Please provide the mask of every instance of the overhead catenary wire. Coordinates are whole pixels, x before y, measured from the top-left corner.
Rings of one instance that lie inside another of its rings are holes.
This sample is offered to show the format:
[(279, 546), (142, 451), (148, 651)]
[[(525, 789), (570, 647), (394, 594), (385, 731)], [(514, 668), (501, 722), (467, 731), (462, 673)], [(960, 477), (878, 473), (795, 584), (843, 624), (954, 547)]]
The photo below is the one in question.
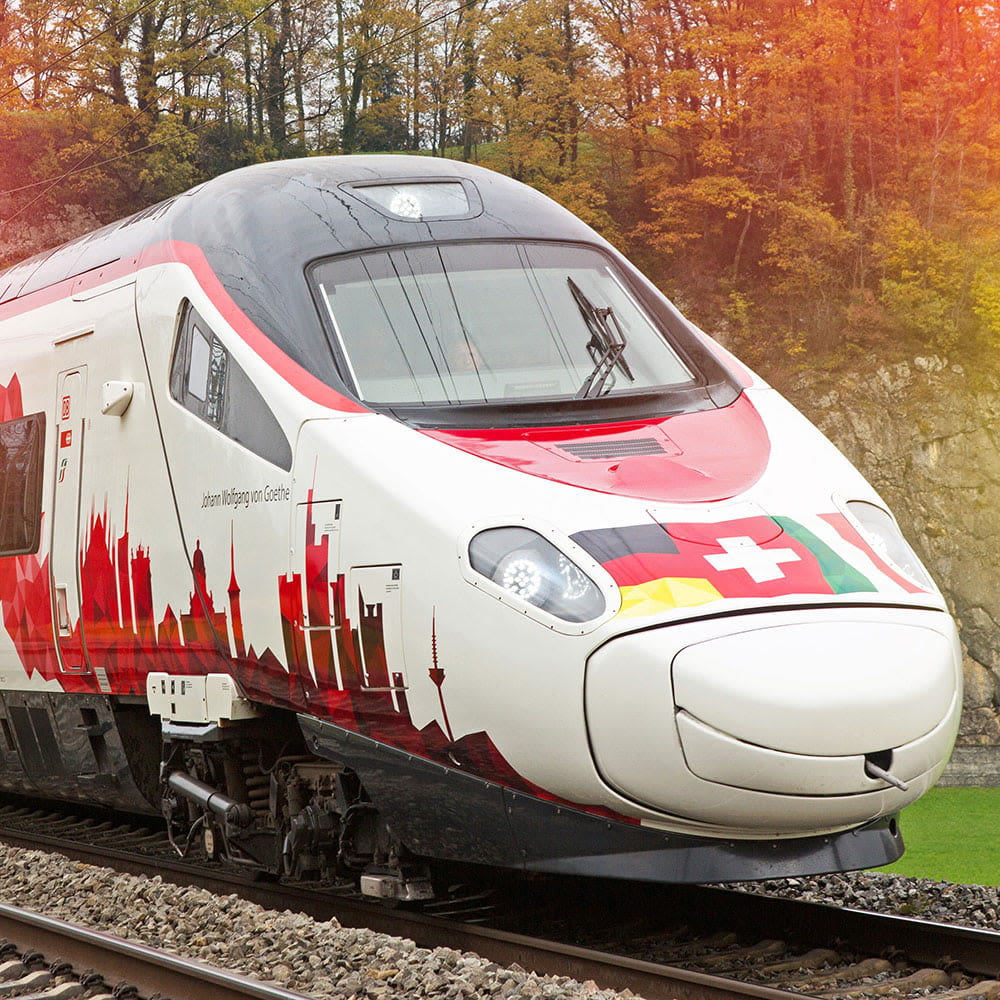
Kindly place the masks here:
[[(0, 196), (9, 196), (44, 185), (44, 190), (3, 220), (9, 222), (26, 212), (54, 187), (65, 180), (141, 154), (182, 136), (196, 133), (213, 122), (210, 118), (186, 127), (167, 138), (155, 140), (133, 149), (123, 151), (94, 163), (86, 162), (146, 113), (156, 100), (162, 97), (162, 93), (141, 107), (125, 122), (72, 167), (53, 178), (45, 178), (21, 186), (0, 191)], [(479, 4), (483, 0), (466, 0), (458, 6), (420, 22), (414, 27), (366, 50), (365, 55), (369, 57), (406, 39), (443, 19), (461, 14), (466, 10)], [(216, 44), (193, 65), (192, 69), (217, 56), (235, 37), (244, 32), (280, 0), (270, 1), (252, 18), (222, 41)], [(329, 70), (325, 69), (301, 80), (306, 85), (329, 74)], [(275, 91), (263, 97), (277, 96), (282, 91)], [(173, 90), (177, 84), (172, 84), (166, 92)]]

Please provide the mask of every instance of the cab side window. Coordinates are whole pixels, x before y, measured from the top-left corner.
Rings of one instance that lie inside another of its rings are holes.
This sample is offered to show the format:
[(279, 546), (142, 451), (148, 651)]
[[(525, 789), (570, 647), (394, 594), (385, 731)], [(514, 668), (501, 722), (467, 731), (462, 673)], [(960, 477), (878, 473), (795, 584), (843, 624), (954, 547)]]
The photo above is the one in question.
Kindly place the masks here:
[(36, 413), (0, 423), (0, 557), (38, 552), (40, 540), (43, 460), (45, 432), (45, 413)]
[(171, 367), (170, 387), (172, 396), (177, 402), (225, 435), (261, 457), (287, 471), (291, 468), (292, 455), (289, 444), (277, 420), (259, 391), (219, 339), (191, 305), (187, 304), (184, 309)]

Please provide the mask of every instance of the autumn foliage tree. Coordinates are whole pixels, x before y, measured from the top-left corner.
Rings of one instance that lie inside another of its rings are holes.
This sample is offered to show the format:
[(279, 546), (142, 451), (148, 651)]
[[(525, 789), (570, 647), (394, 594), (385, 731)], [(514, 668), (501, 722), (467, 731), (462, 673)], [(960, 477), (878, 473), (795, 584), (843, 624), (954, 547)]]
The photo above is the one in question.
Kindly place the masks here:
[(986, 353), (1000, 338), (1000, 115), (1000, 14), (977, 0), (329, 0), (0, 0), (0, 258), (8, 260), (171, 194), (218, 172), (263, 159), (321, 153), (403, 151), (476, 160), (541, 188), (618, 242), (695, 317), (765, 364), (831, 363), (868, 352)]
[(997, 334), (998, 284), (991, 254), (1000, 230), (995, 201), (997, 60), (1000, 44), (994, 7), (943, 0), (829, 0), (823, 3), (649, 2), (602, 0), (595, 24), (609, 72), (608, 148), (615, 151), (616, 175), (626, 178), (618, 211), (628, 219), (633, 250), (695, 313), (763, 354), (776, 346), (787, 355), (813, 349), (835, 357), (893, 343), (901, 348), (945, 351), (982, 346)]

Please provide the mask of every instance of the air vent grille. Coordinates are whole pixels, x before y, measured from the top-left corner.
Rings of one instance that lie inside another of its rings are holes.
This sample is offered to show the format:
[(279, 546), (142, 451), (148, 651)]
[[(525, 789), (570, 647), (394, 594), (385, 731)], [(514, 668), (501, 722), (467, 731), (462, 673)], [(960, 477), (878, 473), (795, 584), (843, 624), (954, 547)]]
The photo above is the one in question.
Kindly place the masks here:
[(595, 460), (620, 458), (644, 455), (664, 454), (665, 450), (655, 438), (620, 438), (607, 440), (583, 440), (561, 443), (558, 447), (578, 458)]

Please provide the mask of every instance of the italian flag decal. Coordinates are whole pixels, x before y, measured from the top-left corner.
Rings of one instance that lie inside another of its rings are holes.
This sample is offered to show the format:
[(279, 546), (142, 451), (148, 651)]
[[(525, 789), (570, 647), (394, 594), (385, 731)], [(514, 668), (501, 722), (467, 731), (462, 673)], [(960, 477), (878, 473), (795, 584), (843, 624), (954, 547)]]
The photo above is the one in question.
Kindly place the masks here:
[(727, 598), (762, 598), (792, 595), (821, 595), (878, 592), (879, 587), (816, 534), (792, 518), (759, 516), (714, 523), (656, 523), (580, 532), (571, 537), (605, 567), (622, 591), (621, 617), (644, 617), (673, 609), (698, 606)]

